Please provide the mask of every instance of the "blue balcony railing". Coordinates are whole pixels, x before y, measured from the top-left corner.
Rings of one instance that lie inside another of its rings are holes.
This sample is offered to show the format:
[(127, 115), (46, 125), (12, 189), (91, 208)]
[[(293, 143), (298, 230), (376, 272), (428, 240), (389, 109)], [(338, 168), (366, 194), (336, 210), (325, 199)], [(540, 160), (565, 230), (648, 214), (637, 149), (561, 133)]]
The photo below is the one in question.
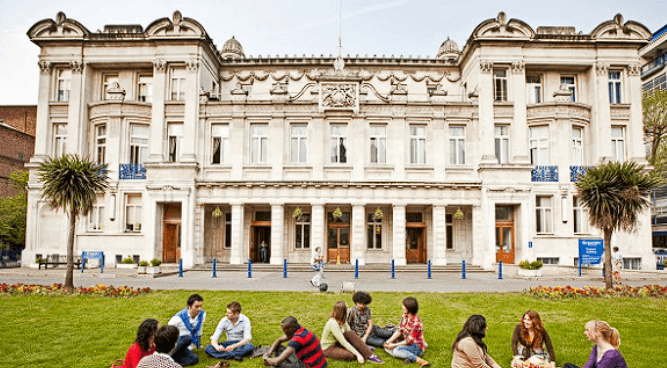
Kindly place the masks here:
[(558, 166), (535, 166), (531, 173), (531, 182), (558, 182)]
[(667, 61), (667, 53), (664, 53), (649, 62), (645, 64), (641, 67), (641, 75), (642, 77), (646, 76), (663, 67)]
[(584, 175), (586, 172), (591, 166), (580, 166), (572, 165), (574, 166), (570, 166), (570, 181), (573, 182), (577, 182), (580, 175)]
[(120, 164), (119, 175), (119, 180), (146, 179), (146, 170), (142, 163), (136, 164)]

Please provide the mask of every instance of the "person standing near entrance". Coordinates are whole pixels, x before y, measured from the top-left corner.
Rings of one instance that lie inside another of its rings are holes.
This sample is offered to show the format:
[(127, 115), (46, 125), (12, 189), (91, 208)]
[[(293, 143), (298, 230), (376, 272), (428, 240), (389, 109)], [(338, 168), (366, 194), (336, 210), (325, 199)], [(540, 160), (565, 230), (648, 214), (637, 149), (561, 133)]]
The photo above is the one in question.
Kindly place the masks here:
[(194, 347), (201, 348), (200, 338), (203, 333), (203, 324), (207, 315), (203, 309), (203, 298), (198, 294), (193, 294), (188, 298), (186, 308), (175, 315), (169, 320), (168, 325), (177, 327), (179, 331), (179, 335), (176, 347), (171, 354), (174, 360), (182, 366), (185, 366), (197, 364), (199, 360), (198, 356), (191, 351)]
[(260, 259), (262, 263), (267, 263), (269, 262), (268, 251), (269, 250), (266, 241), (262, 241), (260, 245)]
[(313, 271), (317, 272), (315, 276), (311, 280), (311, 284), (316, 287), (319, 287), (322, 282), (323, 276), (323, 262), (324, 258), (321, 254), (321, 247), (316, 247), (311, 259), (311, 264)]

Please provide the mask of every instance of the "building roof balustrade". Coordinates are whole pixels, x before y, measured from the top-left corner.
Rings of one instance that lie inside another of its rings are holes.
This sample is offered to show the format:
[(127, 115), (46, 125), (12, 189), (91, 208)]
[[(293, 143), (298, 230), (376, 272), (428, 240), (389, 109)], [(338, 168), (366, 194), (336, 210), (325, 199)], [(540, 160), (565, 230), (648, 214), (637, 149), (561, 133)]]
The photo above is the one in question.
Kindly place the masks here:
[(558, 182), (558, 166), (553, 166), (539, 165), (534, 167), (531, 173), (531, 182)]

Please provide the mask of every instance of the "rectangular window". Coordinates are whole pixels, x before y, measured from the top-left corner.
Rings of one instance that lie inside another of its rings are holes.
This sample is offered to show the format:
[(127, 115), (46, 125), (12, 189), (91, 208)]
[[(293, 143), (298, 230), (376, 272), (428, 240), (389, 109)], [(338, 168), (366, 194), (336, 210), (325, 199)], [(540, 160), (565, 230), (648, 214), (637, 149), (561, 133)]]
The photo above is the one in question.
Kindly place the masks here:
[(583, 204), (580, 197), (575, 196), (573, 199), (573, 212), (574, 234), (588, 234), (588, 210)]
[(574, 76), (561, 76), (561, 85), (565, 85), (567, 89), (571, 91), (572, 93), (570, 97), (571, 102), (576, 102), (576, 81)]
[(624, 269), (633, 270), (641, 270), (641, 258), (623, 258), (623, 267)]
[(106, 156), (106, 124), (100, 124), (95, 127), (95, 150), (96, 160), (97, 164), (104, 164)]
[(72, 73), (71, 69), (58, 69), (57, 91), (57, 95), (56, 97), (57, 101), (69, 101), (71, 85), (71, 81)]
[(231, 249), (232, 243), (231, 245), (232, 225), (232, 217), (230, 212), (226, 212), (228, 213), (225, 213), (225, 241), (223, 247), (226, 249)]
[(370, 162), (382, 164), (386, 163), (386, 125), (370, 125)]
[(291, 148), (290, 155), (291, 163), (307, 163), (307, 125), (301, 124), (293, 124), (290, 128), (291, 144)]
[(100, 231), (104, 229), (104, 205), (101, 204), (103, 199), (98, 197), (96, 202), (93, 206), (89, 215), (89, 219), (88, 226), (89, 230)]
[(58, 157), (65, 153), (66, 149), (67, 135), (67, 124), (58, 123), (53, 125), (53, 156)]
[(583, 165), (583, 128), (579, 127), (572, 127), (572, 156), (571, 160), (572, 165), (579, 166)]
[(145, 102), (150, 103), (152, 102), (153, 86), (153, 77), (149, 75), (140, 75), (138, 79), (137, 92), (137, 100), (141, 102)]
[(102, 80), (103, 81), (102, 88), (102, 96), (104, 100), (108, 100), (109, 96), (108, 91), (115, 86), (114, 85), (114, 84), (119, 82), (119, 78), (117, 74), (104, 74)]
[(457, 165), (465, 165), (465, 127), (457, 126), (452, 126), (448, 128), (450, 137), (449, 141), (450, 145), (450, 164)]
[(185, 100), (185, 88), (186, 72), (184, 68), (172, 68), (171, 71), (170, 87), (171, 97), (171, 101), (180, 101)]
[(617, 104), (621, 103), (621, 88), (622, 90), (621, 71), (609, 71), (608, 76), (609, 80), (608, 84), (609, 92), (609, 99), (611, 104)]
[(251, 127), (251, 136), (252, 158), (252, 163), (267, 163), (268, 151), (268, 125), (264, 124), (252, 124)]
[(494, 101), (506, 102), (508, 98), (508, 88), (507, 69), (493, 69), (494, 93)]
[(559, 258), (557, 257), (537, 257), (537, 260), (543, 263), (544, 265), (549, 264), (554, 265), (558, 265), (559, 263)]
[(140, 194), (127, 194), (125, 204), (125, 224), (126, 222), (125, 230), (131, 232), (136, 232), (141, 231), (142, 217), (142, 199)]
[(448, 250), (452, 250), (454, 249), (453, 238), (453, 215), (451, 214), (446, 214), (446, 249)]
[(549, 165), (549, 155), (548, 126), (539, 126), (537, 127), (530, 127), (529, 130), (530, 138), (530, 142), (531, 164), (536, 165)]
[(541, 75), (526, 75), (526, 104), (538, 104), (542, 102), (542, 94)]
[(625, 136), (625, 127), (619, 126), (612, 126), (611, 133), (612, 156), (615, 161), (620, 162), (624, 162), (625, 148), (624, 142)]
[(330, 139), (331, 163), (347, 163), (347, 125), (330, 125)]
[(546, 196), (536, 196), (536, 230), (537, 234), (547, 234), (552, 233), (552, 197)]
[(140, 164), (146, 161), (147, 157), (148, 147), (148, 143), (149, 127), (145, 125), (131, 124), (130, 127), (130, 164)]
[(375, 219), (375, 215), (373, 211), (373, 213), (367, 214), (367, 249), (382, 249), (382, 219)]
[(228, 151), (229, 147), (229, 126), (226, 124), (212, 124), (211, 129), (212, 142), (211, 149), (212, 153), (211, 157), (211, 164), (218, 164), (225, 163), (229, 159), (229, 155)]
[(494, 127), (495, 135), (495, 154), (500, 164), (509, 163), (509, 126), (497, 125)]
[(310, 214), (303, 213), (296, 221), (295, 236), (295, 249), (310, 249)]
[(168, 130), (167, 134), (168, 144), (168, 162), (176, 162), (180, 161), (182, 145), (183, 137), (183, 123), (168, 123)]
[(410, 163), (415, 164), (426, 164), (426, 130), (425, 126), (411, 125), (410, 128)]

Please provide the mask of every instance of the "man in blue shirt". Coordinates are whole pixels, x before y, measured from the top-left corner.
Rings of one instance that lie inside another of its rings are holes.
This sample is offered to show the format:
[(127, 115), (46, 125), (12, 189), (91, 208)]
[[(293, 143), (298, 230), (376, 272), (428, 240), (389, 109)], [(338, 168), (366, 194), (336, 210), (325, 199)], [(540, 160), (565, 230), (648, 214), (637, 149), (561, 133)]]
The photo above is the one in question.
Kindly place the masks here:
[(187, 307), (175, 315), (169, 320), (168, 325), (177, 327), (179, 331), (179, 335), (177, 345), (171, 355), (176, 362), (182, 366), (185, 366), (197, 364), (199, 359), (197, 355), (191, 351), (195, 347), (199, 349), (201, 347), (200, 338), (203, 332), (203, 324), (207, 315), (203, 309), (203, 298), (198, 294), (191, 294), (187, 302)]
[[(252, 338), (251, 331), (251, 324), (248, 318), (244, 315), (240, 313), (242, 309), (241, 304), (235, 301), (227, 304), (226, 316), (221, 319), (211, 339), (211, 343), (205, 347), (205, 352), (214, 358), (225, 359), (234, 359), (242, 362), (242, 357), (253, 352), (254, 346), (250, 342)], [(226, 334), (227, 340), (219, 343), (223, 330)]]

